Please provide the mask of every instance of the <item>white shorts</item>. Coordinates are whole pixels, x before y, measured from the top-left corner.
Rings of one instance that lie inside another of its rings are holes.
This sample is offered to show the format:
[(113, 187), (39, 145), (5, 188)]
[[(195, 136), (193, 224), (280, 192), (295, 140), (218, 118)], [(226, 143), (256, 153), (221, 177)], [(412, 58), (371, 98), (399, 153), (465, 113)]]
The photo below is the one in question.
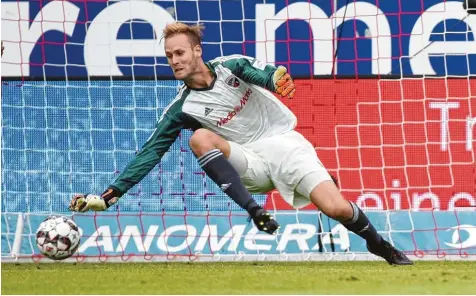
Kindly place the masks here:
[(312, 144), (299, 133), (295, 131), (291, 131), (287, 133), (263, 139), (250, 143), (242, 145), (229, 141), (231, 148), (229, 160), (238, 172), (246, 188), (252, 193), (265, 193), (274, 189), (278, 190), (285, 201), (295, 208), (300, 208), (310, 204), (310, 193), (317, 185), (326, 180), (332, 180), (329, 174), (322, 164), (318, 157)]

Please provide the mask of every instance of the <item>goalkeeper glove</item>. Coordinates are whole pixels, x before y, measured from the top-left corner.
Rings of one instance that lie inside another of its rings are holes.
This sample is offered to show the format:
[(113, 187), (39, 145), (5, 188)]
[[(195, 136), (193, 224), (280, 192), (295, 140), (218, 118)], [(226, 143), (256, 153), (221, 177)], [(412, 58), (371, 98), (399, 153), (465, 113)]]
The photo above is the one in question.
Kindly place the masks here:
[(282, 66), (278, 66), (278, 67), (274, 73), (273, 77), (273, 81), (275, 88), (275, 92), (283, 97), (287, 97), (291, 99), (294, 97), (295, 90), (295, 86), (293, 81), (289, 73), (287, 73), (287, 69), (286, 68)]
[(70, 203), (69, 209), (72, 211), (81, 212), (85, 212), (89, 210), (98, 211), (103, 211), (105, 210), (118, 201), (118, 200), (122, 195), (119, 191), (114, 188), (109, 188), (103, 192), (101, 196), (90, 194), (75, 194), (72, 199)]
[(251, 218), (258, 229), (258, 230), (263, 231), (269, 234), (274, 234), (275, 231), (281, 227), (279, 225), (267, 211), (260, 207), (256, 207), (251, 209), (250, 208), (249, 214), (250, 212), (250, 220)]

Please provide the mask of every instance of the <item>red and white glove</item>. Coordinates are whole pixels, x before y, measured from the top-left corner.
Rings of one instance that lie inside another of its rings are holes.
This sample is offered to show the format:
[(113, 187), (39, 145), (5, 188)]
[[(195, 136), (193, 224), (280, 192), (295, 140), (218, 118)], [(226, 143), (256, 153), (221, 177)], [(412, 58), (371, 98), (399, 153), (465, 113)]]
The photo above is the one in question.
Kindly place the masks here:
[(105, 210), (118, 201), (118, 200), (122, 194), (113, 188), (109, 188), (100, 196), (92, 194), (74, 194), (69, 206), (69, 210), (77, 212), (85, 212), (89, 210), (98, 211), (103, 211)]
[(291, 100), (294, 96), (295, 92), (295, 86), (292, 78), (285, 67), (281, 66), (278, 66), (278, 67), (274, 73), (273, 77), (273, 81), (275, 88), (275, 92), (283, 97), (287, 97)]

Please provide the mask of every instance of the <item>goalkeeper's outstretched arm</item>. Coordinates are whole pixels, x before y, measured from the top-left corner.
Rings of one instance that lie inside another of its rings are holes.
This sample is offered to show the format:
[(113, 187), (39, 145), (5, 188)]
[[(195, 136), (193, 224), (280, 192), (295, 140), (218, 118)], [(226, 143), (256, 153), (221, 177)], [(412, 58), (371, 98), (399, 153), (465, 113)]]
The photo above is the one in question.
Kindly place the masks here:
[[(178, 100), (174, 100), (172, 104), (167, 107), (165, 112), (157, 123), (156, 128), (152, 135), (139, 151), (115, 180), (100, 196), (92, 194), (75, 194), (72, 199), (69, 206), (70, 210), (84, 212), (89, 210), (100, 211), (105, 210), (115, 203), (130, 189), (138, 183), (158, 164), (165, 153), (175, 141), (182, 129), (191, 127), (190, 120), (185, 113), (181, 112), (183, 101), (180, 97)], [(178, 96), (183, 96), (183, 88)]]

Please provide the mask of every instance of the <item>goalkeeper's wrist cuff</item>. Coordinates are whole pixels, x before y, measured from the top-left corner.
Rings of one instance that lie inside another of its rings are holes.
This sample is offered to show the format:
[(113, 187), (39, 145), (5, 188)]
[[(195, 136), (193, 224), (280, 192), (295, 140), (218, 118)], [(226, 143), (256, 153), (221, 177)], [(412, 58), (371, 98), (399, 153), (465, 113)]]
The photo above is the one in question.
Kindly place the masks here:
[(102, 193), (101, 197), (105, 202), (106, 207), (108, 208), (112, 205), (116, 203), (121, 196), (124, 195), (116, 188), (111, 186)]

